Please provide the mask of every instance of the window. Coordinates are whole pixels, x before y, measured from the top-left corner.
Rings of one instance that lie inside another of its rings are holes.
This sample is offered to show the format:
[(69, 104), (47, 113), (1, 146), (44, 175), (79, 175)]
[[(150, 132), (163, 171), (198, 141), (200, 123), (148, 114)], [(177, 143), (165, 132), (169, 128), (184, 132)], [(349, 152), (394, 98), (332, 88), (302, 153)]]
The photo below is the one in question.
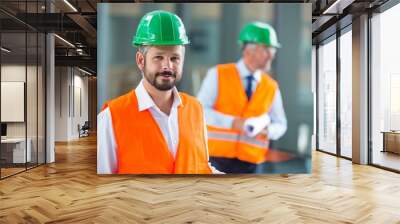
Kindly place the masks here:
[(351, 29), (344, 33), (340, 37), (340, 123), (341, 121), (340, 128), (340, 154), (345, 157), (352, 158), (352, 36), (351, 27), (348, 27)]
[(319, 46), (318, 51), (318, 113), (318, 149), (328, 152), (332, 153), (336, 153), (336, 41), (335, 36), (331, 38), (331, 40), (324, 44)]
[[(0, 78), (1, 84), (0, 86), (2, 102), (0, 108), (1, 114), (2, 134), (2, 138), (0, 146), (0, 178), (4, 178), (11, 175), (18, 173), (45, 163), (45, 71), (44, 67), (45, 63), (45, 35), (21, 22), (16, 21), (13, 17), (0, 12), (0, 22), (1, 26), (0, 37), (1, 52), (0, 63), (1, 72)], [(39, 6), (44, 4), (44, 2), (37, 1), (33, 2), (19, 2), (18, 6), (21, 10), (21, 14), (26, 12), (31, 13), (35, 13), (41, 10)], [(11, 2), (5, 3), (0, 6), (15, 5)]]
[(400, 64), (398, 60), (398, 52), (400, 52), (400, 33), (393, 27), (397, 27), (400, 20), (400, 5), (396, 5), (380, 14), (375, 15), (371, 20), (372, 30), (372, 53), (371, 58), (372, 62), (371, 83), (371, 111), (372, 163), (381, 166), (397, 170), (400, 170), (400, 105), (399, 101), (400, 91)]

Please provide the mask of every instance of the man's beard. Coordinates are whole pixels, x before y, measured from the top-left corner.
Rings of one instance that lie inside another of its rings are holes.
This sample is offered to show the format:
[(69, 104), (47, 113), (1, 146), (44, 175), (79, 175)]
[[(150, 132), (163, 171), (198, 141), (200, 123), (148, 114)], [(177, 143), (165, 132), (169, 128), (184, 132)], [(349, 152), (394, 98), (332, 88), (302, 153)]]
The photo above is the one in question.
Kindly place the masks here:
[[(165, 72), (157, 73), (155, 74), (153, 79), (152, 79), (146, 75), (144, 75), (148, 82), (157, 89), (161, 91), (167, 91), (171, 89), (176, 86), (175, 85), (177, 80), (176, 77), (176, 73), (168, 71), (163, 71)], [(168, 79), (164, 79), (163, 77), (169, 77)]]

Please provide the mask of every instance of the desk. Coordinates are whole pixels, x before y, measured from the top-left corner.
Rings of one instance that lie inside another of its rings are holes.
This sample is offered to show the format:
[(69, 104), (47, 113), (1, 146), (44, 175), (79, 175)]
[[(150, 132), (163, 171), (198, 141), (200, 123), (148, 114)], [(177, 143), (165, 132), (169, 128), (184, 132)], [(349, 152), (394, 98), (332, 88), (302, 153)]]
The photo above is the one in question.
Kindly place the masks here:
[[(1, 153), (2, 159), (5, 159), (6, 163), (20, 163), (31, 162), (31, 146), (32, 142), (30, 138), (27, 138), (27, 146), (26, 151), (27, 155), (25, 155), (25, 138), (7, 138), (5, 139), (1, 139), (1, 145), (2, 149)], [(27, 158), (27, 161), (24, 160)]]
[(380, 133), (383, 133), (383, 151), (381, 152), (390, 152), (398, 154), (400, 154), (400, 131), (385, 131)]

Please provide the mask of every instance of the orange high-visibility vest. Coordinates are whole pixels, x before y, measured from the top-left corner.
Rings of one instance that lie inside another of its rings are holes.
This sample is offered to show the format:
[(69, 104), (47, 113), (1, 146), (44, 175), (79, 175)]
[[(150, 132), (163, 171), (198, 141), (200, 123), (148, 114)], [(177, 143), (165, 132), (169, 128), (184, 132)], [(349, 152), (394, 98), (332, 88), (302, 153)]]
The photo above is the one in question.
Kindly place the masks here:
[(135, 92), (132, 91), (109, 102), (102, 108), (109, 108), (111, 113), (112, 124), (117, 147), (117, 156), (118, 164), (117, 173), (122, 174), (210, 174), (211, 170), (208, 164), (208, 157), (207, 148), (204, 135), (204, 123), (202, 107), (198, 101), (192, 97), (186, 94), (180, 93), (182, 104), (178, 108), (179, 142), (175, 160), (169, 150), (168, 146), (158, 125), (152, 116), (149, 110), (139, 112), (137, 98)]
[[(262, 74), (261, 79), (249, 102), (248, 100), (235, 64), (224, 64), (217, 66), (218, 78), (218, 95), (214, 105), (214, 109), (224, 114), (232, 115), (237, 117), (248, 118), (262, 115), (270, 110), (275, 94), (278, 88), (278, 83), (267, 74)], [(209, 154), (214, 157), (237, 158), (240, 160), (256, 164), (264, 162), (268, 149), (269, 144), (268, 137), (260, 134), (253, 138), (251, 138), (238, 130), (221, 128), (208, 125), (208, 138)]]

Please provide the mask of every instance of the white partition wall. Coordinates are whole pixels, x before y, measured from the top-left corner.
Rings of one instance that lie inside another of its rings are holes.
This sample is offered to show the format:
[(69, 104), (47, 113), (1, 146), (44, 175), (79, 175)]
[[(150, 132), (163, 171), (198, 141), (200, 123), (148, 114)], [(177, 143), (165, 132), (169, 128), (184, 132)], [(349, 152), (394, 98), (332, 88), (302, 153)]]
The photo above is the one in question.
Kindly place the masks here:
[(88, 97), (89, 93), (88, 88), (88, 76), (75, 67), (56, 67), (55, 71), (56, 75), (55, 80), (55, 125), (56, 129), (55, 134), (55, 141), (69, 141), (79, 138), (78, 125), (81, 126), (88, 120)]
[[(25, 89), (25, 82), (19, 81), (11, 82), (5, 81), (1, 81), (1, 108), (5, 108), (1, 112), (1, 122), (24, 122), (24, 111)], [(5, 70), (6, 73), (10, 71)]]

